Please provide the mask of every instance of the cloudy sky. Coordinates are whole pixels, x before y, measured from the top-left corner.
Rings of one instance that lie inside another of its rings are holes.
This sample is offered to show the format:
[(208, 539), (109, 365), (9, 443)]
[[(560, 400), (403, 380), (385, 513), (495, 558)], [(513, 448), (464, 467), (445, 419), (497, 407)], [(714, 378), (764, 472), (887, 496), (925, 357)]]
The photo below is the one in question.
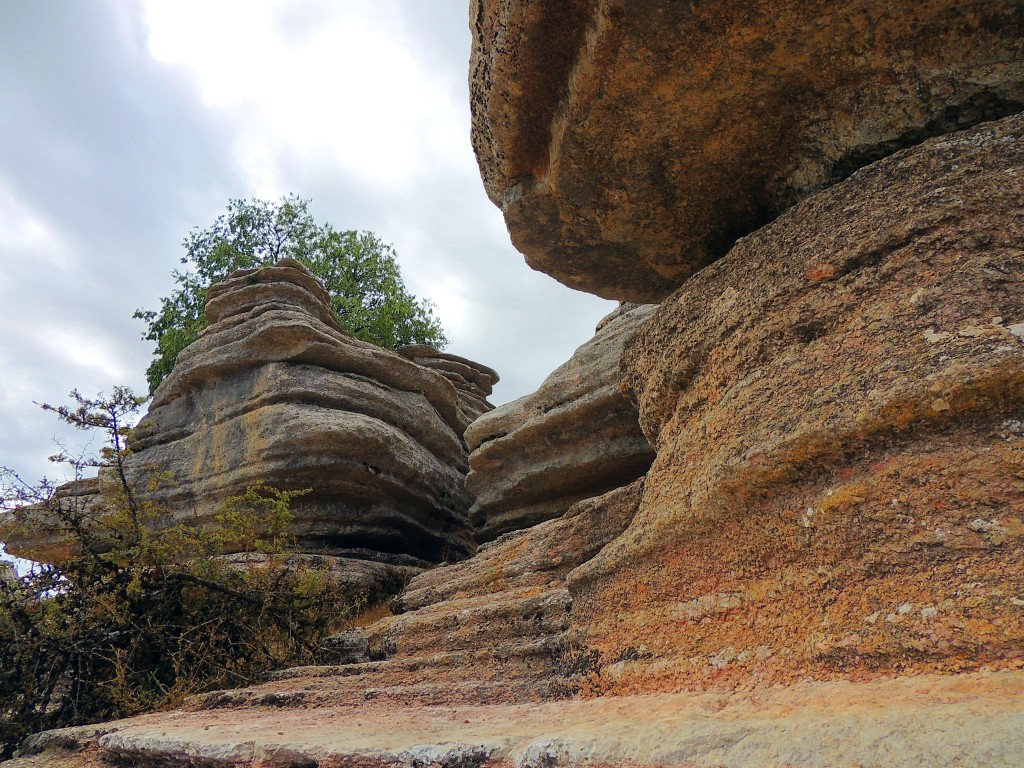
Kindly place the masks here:
[(182, 253), (180, 242), (191, 227), (210, 224), (231, 197), (276, 198), (291, 192), (311, 199), (313, 215), (342, 229), (369, 229), (395, 246), (410, 290), (434, 300), (451, 339), (449, 350), (495, 367), (503, 377), (493, 401), (500, 403), (526, 394), (592, 334), (595, 322), (615, 305), (571, 290), (528, 268), (510, 244), (500, 213), (485, 197), (469, 142), (467, 0), (0, 0), (0, 429), (0, 462), (30, 478), (63, 476), (45, 463), (59, 429), (33, 402), (61, 402), (73, 386), (89, 395), (125, 383), (143, 393), (151, 350), (132, 311), (152, 307), (172, 288), (171, 273)]

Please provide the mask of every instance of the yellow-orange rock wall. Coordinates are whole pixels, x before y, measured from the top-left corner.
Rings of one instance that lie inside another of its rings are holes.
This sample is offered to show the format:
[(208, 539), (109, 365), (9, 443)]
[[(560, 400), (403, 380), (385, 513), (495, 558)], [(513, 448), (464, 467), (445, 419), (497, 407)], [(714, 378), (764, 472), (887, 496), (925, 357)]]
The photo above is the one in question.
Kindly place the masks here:
[(1024, 119), (1016, 117), (933, 141), (883, 160), (789, 211), (772, 224), (738, 243), (728, 256), (695, 276), (669, 298), (624, 356), (625, 381), (640, 405), (642, 427), (659, 454), (647, 479), (639, 514), (624, 535), (569, 577), (576, 631), (600, 655), (592, 685), (622, 691), (786, 682), (810, 676), (826, 678), (1019, 665), (1024, 655), (1024, 338)]

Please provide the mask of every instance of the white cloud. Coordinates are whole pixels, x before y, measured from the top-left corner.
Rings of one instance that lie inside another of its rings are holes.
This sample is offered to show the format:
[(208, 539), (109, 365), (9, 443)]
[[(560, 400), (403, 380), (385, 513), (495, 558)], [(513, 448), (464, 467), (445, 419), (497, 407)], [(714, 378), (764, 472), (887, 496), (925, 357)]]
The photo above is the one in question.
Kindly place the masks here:
[(280, 0), (250, 0), (242, 13), (235, 2), (205, 0), (143, 0), (143, 9), (150, 52), (157, 61), (185, 68), (196, 81), (205, 104), (235, 114), (240, 131), (235, 146), (235, 158), (260, 194), (283, 181), (276, 172), (272, 156), (286, 148), (300, 148), (302, 161), (312, 164), (332, 163), (366, 181), (400, 187), (437, 160), (437, 155), (457, 157), (464, 129), (463, 106), (453, 103), (448, 85), (422, 66), (406, 39), (396, 4), (376, 0), (348, 0), (344, 3), (291, 3)]
[(30, 255), (52, 268), (65, 269), (71, 267), (69, 248), (55, 228), (38, 213), (16, 197), (9, 187), (0, 178), (0, 253), (7, 255), (0, 267), (0, 285), (10, 279), (7, 274), (15, 267), (15, 260)]

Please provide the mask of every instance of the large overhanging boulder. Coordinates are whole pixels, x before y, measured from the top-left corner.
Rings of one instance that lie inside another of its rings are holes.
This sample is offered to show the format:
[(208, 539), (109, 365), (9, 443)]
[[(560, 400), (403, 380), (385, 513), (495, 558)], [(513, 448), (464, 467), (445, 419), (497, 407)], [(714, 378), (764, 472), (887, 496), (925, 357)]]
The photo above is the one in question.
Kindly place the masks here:
[(1024, 110), (1024, 5), (1008, 0), (853, 0), (849, 2), (720, 0), (698, 3), (664, 0), (564, 0), (548, 2), (473, 0), (471, 15), (474, 42), (470, 74), (474, 145), (488, 195), (503, 210), (513, 241), (531, 265), (571, 287), (626, 301), (660, 301), (687, 277), (724, 254), (737, 239), (759, 228), (797, 201), (874, 160), (924, 139)]

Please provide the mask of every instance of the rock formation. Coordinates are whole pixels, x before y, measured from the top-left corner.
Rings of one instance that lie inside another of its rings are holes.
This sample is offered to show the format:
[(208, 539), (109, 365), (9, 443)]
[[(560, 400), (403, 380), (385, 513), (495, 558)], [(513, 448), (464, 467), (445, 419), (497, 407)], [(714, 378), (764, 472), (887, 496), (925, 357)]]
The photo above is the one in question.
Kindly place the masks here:
[(625, 529), (638, 507), (641, 481), (603, 496), (574, 504), (564, 516), (502, 537), (487, 545), (467, 561), (427, 571), (413, 579), (403, 593), (391, 603), (397, 614), (338, 635), (326, 642), (326, 654), (341, 664), (300, 668), (275, 674), (271, 683), (197, 697), (191, 702), (193, 708), (258, 707), (274, 701), (276, 706), (329, 706), (370, 698), (406, 705), (438, 705), (534, 701), (560, 697), (576, 680), (561, 673), (563, 666), (574, 664), (575, 652), (566, 645), (570, 604), (564, 578), (574, 568), (587, 561)]
[[(393, 603), (396, 614), (335, 637), (326, 649), (335, 664), (284, 671), (263, 685), (199, 697), (186, 709), (39, 739), (35, 748), (82, 742), (85, 756), (167, 765), (418, 765), (538, 768), (578, 765), (883, 768), (964, 765), (1020, 767), (1024, 739), (1024, 184), (1024, 100), (1024, 6), (983, 0), (709, 3), (473, 0), (473, 134), (485, 182), (531, 264), (603, 296), (664, 301), (660, 307), (626, 307), (533, 395), (482, 416), (468, 428), (474, 520), (484, 540), (512, 528), (466, 561), (418, 575)], [(422, 391), (453, 434), (463, 420), (448, 378), (447, 398)]]
[(904, 146), (1024, 109), (1024, 10), (1019, 3), (979, 0), (808, 2), (726, 0), (712, 3), (565, 0), (557, 3), (473, 0), (471, 11), (473, 46), (470, 74), (474, 144), (488, 195), (503, 210), (513, 241), (531, 265), (574, 288), (625, 301), (659, 301), (699, 268), (725, 254), (735, 240), (765, 224), (801, 198)]
[(655, 456), (639, 427), (637, 409), (620, 392), (619, 364), (624, 345), (653, 313), (654, 305), (623, 305), (599, 323), (594, 337), (579, 348), (569, 360), (550, 375), (536, 392), (497, 408), (474, 422), (465, 435), (471, 454), (467, 486), (476, 498), (470, 512), (479, 541), (488, 541), (505, 532), (523, 528), (560, 515), (575, 502), (627, 484), (644, 473)]
[(495, 408), (487, 399), (492, 393), (493, 387), (499, 380), (499, 374), (490, 368), (464, 358), (439, 351), (427, 345), (415, 344), (402, 347), (397, 350), (399, 354), (423, 366), (437, 371), (451, 382), (458, 392), (458, 414), (462, 435), (468, 425), (484, 414)]
[[(149, 411), (132, 435), (128, 472), (147, 499), (163, 503), (181, 517), (194, 513), (197, 525), (211, 522), (221, 501), (259, 482), (286, 490), (313, 489), (292, 502), (292, 530), (302, 551), (340, 580), (366, 584), (372, 592), (392, 590), (426, 564), (464, 557), (474, 549), (467, 517), (469, 501), (464, 484), (468, 456), (461, 437), (472, 392), (459, 393), (444, 374), (355, 338), (342, 329), (331, 310), (323, 287), (301, 264), (286, 258), (273, 267), (238, 272), (210, 289), (206, 311), (211, 326), (181, 354), (174, 369), (156, 392)], [(11, 551), (38, 557), (54, 556), (53, 542), (32, 539), (13, 538)], [(481, 389), (498, 375), (467, 360), (459, 365), (473, 374)], [(100, 481), (93, 480), (85, 490), (97, 493)], [(446, 355), (443, 363), (453, 367), (459, 359)], [(163, 478), (150, 489), (147, 477)], [(60, 492), (82, 495), (70, 486)]]
[(1024, 651), (1024, 426), (1024, 115), (934, 140), (884, 159), (798, 205), (683, 284), (625, 351), (626, 384), (639, 403), (643, 429), (658, 451), (632, 528), (570, 578), (574, 623), (602, 661), (601, 683), (618, 691), (789, 682), (799, 679), (1019, 667)]
[(293, 530), (304, 552), (391, 560), (412, 565), (464, 557), (472, 548), (465, 514), (469, 500), (462, 481), (466, 466), (456, 390), (444, 377), (389, 351), (355, 339), (341, 328), (318, 281), (298, 263), (285, 259), (276, 266), (238, 273), (210, 289), (206, 313), (211, 327), (179, 357), (174, 370), (156, 392), (147, 417), (139, 424), (132, 447), (140, 465), (152, 465), (171, 472), (174, 479), (158, 497), (174, 508), (197, 506), (199, 520), (209, 519), (220, 500), (260, 481), (285, 489), (313, 488), (313, 492), (293, 502)]

